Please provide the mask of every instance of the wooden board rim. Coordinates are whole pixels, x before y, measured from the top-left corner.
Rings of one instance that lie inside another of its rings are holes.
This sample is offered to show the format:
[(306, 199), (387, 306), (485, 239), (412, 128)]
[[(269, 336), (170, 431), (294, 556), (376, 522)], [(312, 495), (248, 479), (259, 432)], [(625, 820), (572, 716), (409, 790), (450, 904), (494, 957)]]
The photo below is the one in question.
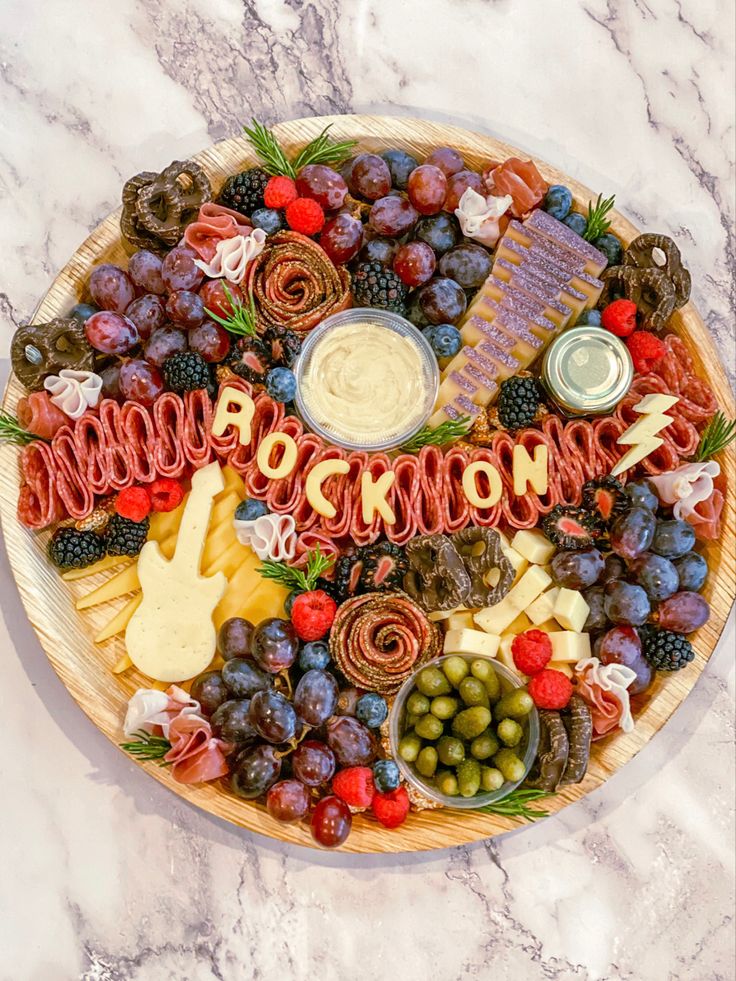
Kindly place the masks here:
[[(52, 666), (83, 711), (110, 740), (118, 744), (124, 697), (116, 688), (117, 700), (111, 693), (109, 670), (91, 641), (89, 622), (76, 614), (66, 585), (49, 565), (40, 540), (23, 528), (15, 517), (18, 489), (17, 449), (1, 447), (0, 514), (9, 560), (29, 619)], [(633, 732), (612, 737), (602, 745), (584, 782), (555, 796), (545, 805), (551, 814), (602, 785), (605, 779), (636, 755), (669, 718), (691, 690), (718, 641), (736, 594), (733, 559), (717, 543), (705, 549), (711, 571), (706, 592), (712, 607), (712, 618), (696, 637), (697, 659), (685, 670), (658, 683)], [(299, 147), (330, 123), (336, 137), (359, 139), (361, 150), (379, 150), (391, 144), (421, 153), (444, 142), (458, 147), (472, 165), (513, 156), (528, 158), (529, 154), (493, 138), (450, 125), (405, 117), (343, 115), (301, 119), (277, 125), (276, 132), (287, 149)], [(362, 853), (419, 851), (473, 842), (520, 826), (518, 822), (496, 816), (444, 811), (415, 813), (399, 830), (387, 831), (371, 818), (357, 817), (343, 851)], [(154, 778), (185, 799), (212, 814), (257, 833), (304, 846), (314, 847), (307, 830), (273, 822), (263, 807), (244, 802), (211, 785), (191, 788), (173, 781), (168, 772), (152, 763), (140, 763)], [(75, 300), (94, 263), (120, 256), (118, 210), (103, 220), (81, 245), (55, 279), (32, 318), (36, 323), (64, 313)], [(673, 327), (682, 335), (701, 370), (705, 369), (726, 414), (733, 416), (733, 396), (711, 336), (691, 302), (673, 317)], [(243, 137), (221, 141), (195, 156), (218, 186), (227, 174), (257, 162)], [(733, 541), (736, 522), (734, 479), (736, 451), (733, 447), (719, 458), (727, 477), (727, 495), (722, 542)], [(569, 185), (578, 205), (596, 197), (588, 188), (541, 160), (533, 158), (547, 181)], [(618, 212), (613, 212), (613, 230), (628, 243), (639, 230)], [(12, 409), (23, 389), (12, 375), (4, 396), (3, 405)]]

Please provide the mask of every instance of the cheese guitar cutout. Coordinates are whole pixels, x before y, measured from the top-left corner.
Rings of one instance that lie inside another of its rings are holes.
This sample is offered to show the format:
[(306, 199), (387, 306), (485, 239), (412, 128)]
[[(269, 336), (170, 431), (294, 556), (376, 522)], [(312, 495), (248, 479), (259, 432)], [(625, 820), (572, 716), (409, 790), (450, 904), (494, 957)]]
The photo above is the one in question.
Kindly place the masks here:
[(213, 463), (194, 473), (179, 532), (174, 555), (167, 561), (156, 541), (148, 540), (140, 553), (137, 569), (142, 591), (142, 601), (128, 624), (125, 637), (128, 654), (133, 664), (147, 677), (164, 682), (176, 682), (190, 679), (205, 670), (213, 658), (216, 647), (216, 633), (212, 615), (227, 586), (227, 577), (221, 572), (207, 578), (200, 573), (200, 565), (214, 498), (225, 486), (219, 464)]

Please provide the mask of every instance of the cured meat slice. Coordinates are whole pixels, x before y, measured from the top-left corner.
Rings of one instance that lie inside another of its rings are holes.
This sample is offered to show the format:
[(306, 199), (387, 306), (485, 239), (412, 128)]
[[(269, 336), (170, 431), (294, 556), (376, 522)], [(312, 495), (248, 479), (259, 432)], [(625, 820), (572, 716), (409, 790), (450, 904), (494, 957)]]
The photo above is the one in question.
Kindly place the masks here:
[(153, 407), (153, 417), (157, 435), (154, 451), (155, 469), (159, 475), (175, 478), (180, 477), (185, 471), (187, 462), (183, 447), (184, 409), (181, 399), (174, 394), (167, 392), (160, 396)]
[(114, 400), (106, 399), (99, 405), (99, 420), (105, 435), (106, 463), (108, 475), (108, 490), (120, 490), (134, 482), (135, 465), (131, 448), (125, 438), (125, 434), (120, 407)]
[(126, 402), (121, 409), (121, 424), (123, 436), (130, 449), (133, 469), (133, 480), (144, 483), (152, 482), (157, 476), (155, 459), (156, 431), (151, 414), (139, 403)]
[(203, 261), (209, 263), (214, 256), (218, 242), (239, 235), (246, 235), (252, 230), (252, 225), (246, 217), (230, 209), (212, 202), (206, 202), (200, 208), (197, 220), (189, 224), (184, 233), (184, 239), (187, 245), (195, 251)]

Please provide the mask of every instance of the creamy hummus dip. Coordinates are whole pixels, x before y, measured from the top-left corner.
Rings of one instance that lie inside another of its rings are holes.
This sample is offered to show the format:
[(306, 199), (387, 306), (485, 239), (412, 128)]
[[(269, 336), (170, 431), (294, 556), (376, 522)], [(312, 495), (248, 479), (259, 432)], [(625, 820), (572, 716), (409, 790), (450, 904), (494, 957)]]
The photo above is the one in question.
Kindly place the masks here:
[(424, 363), (421, 351), (413, 341), (382, 325), (358, 322), (338, 325), (326, 332), (313, 346), (308, 367), (301, 380), (301, 397), (305, 407), (318, 425), (351, 442), (367, 444), (384, 442), (420, 423), (426, 412), (426, 385)]

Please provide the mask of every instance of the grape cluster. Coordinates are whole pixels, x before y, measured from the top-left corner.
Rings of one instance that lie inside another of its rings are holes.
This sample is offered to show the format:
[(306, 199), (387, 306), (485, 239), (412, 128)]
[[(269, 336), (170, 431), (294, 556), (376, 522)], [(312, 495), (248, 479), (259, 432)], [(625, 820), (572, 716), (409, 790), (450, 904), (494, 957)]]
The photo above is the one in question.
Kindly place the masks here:
[(325, 643), (314, 642), (301, 646), (290, 621), (272, 617), (256, 625), (237, 616), (224, 622), (218, 636), (218, 650), (224, 662), (219, 670), (210, 670), (194, 679), (191, 691), (211, 723), (214, 735), (233, 746), (230, 757), (230, 788), (243, 799), (265, 799), (267, 810), (278, 821), (293, 823), (309, 818), (312, 835), (318, 843), (330, 848), (342, 843), (350, 831), (351, 813), (345, 802), (329, 794), (329, 784), (338, 768), (372, 765), (377, 756), (377, 741), (372, 728), (386, 717), (386, 705), (378, 695), (371, 698), (383, 702), (382, 709), (371, 701), (369, 719), (361, 709), (360, 697), (344, 698), (336, 675), (332, 672)]
[(551, 574), (557, 586), (582, 591), (590, 610), (584, 630), (594, 636), (594, 653), (603, 663), (620, 662), (636, 671), (637, 677), (629, 690), (633, 695), (642, 692), (652, 683), (654, 672), (642, 649), (642, 629), (652, 629), (686, 635), (701, 627), (709, 618), (709, 605), (700, 592), (706, 580), (708, 568), (705, 560), (695, 549), (695, 535), (691, 524), (660, 512), (659, 500), (649, 482), (642, 480), (627, 484), (625, 491), (625, 505), (612, 515), (606, 531), (610, 552), (605, 556), (595, 547), (578, 550), (559, 550), (551, 562)]

